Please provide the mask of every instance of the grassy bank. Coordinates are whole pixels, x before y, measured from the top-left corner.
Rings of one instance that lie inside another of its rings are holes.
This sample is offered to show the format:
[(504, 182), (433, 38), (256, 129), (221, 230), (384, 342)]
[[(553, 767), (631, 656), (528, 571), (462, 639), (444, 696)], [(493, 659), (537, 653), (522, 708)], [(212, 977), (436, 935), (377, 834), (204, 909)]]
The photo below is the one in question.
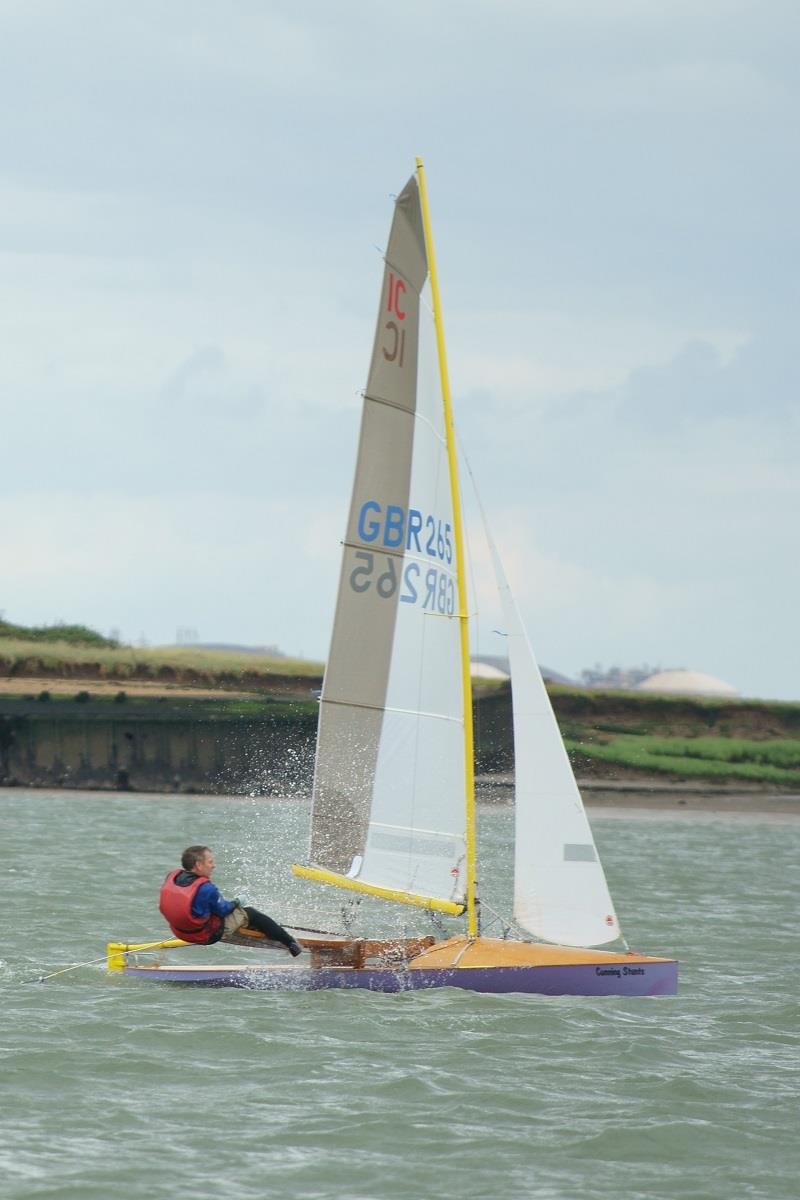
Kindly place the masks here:
[(225, 651), (200, 650), (190, 647), (139, 648), (128, 646), (95, 647), (71, 642), (42, 642), (0, 636), (0, 675), (42, 679), (55, 678), (113, 681), (152, 680), (189, 686), (267, 690), (279, 680), (321, 680), (322, 664), (303, 660), (270, 657)]
[(755, 741), (725, 737), (668, 738), (627, 734), (594, 744), (585, 740), (564, 739), (574, 765), (580, 770), (600, 764), (653, 773), (678, 779), (727, 782), (739, 780), (800, 790), (800, 740), (782, 739)]
[[(575, 771), (580, 777), (621, 782), (663, 780), (778, 789), (800, 793), (800, 704), (719, 699), (553, 687), (548, 690)], [(494, 697), (486, 697), (479, 707), (477, 743), (483, 770), (509, 770), (513, 765), (510, 693), (507, 689)]]

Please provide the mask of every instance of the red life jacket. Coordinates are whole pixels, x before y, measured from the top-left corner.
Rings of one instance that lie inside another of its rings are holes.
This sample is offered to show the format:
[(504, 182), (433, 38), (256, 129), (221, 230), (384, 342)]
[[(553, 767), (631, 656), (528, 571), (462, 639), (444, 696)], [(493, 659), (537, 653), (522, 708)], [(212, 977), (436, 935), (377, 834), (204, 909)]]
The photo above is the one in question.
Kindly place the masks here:
[(207, 917), (195, 917), (191, 910), (194, 897), (200, 886), (210, 881), (204, 876), (198, 876), (187, 886), (178, 886), (175, 882), (177, 876), (184, 873), (180, 870), (174, 870), (168, 874), (161, 888), (159, 902), (159, 908), (175, 936), (187, 942), (207, 944), (215, 939), (223, 924), (223, 918), (216, 914), (211, 914)]

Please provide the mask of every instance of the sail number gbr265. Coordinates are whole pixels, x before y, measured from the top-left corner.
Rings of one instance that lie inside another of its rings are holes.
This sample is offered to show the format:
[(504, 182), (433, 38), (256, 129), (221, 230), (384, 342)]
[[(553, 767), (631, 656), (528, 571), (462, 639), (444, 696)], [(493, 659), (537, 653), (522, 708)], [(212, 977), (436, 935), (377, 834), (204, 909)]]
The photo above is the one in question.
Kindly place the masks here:
[[(451, 525), (413, 508), (407, 510), (397, 505), (382, 505), (372, 499), (362, 503), (358, 518), (357, 531), (361, 544), (374, 545), (378, 553), (365, 549), (355, 551), (356, 564), (349, 575), (350, 588), (358, 593), (365, 593), (373, 589), (381, 599), (392, 599), (400, 588), (400, 603), (419, 604), (425, 609), (451, 616), (455, 610), (455, 587), (451, 572), (434, 565), (427, 566), (413, 559), (403, 564), (399, 555), (407, 551), (450, 565), (453, 558), (452, 534)], [(381, 547), (395, 553), (380, 554)]]

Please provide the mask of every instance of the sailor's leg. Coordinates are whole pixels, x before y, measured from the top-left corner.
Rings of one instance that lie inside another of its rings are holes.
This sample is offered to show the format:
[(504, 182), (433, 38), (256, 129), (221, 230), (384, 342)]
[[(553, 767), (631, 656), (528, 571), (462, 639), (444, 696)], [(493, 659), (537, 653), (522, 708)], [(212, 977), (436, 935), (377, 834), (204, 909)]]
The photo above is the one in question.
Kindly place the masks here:
[(269, 938), (282, 944), (294, 955), (301, 953), (301, 949), (290, 933), (267, 915), (250, 906), (246, 906), (243, 910), (247, 917), (247, 925), (259, 931)]
[(229, 937), (236, 934), (237, 931), (248, 923), (247, 914), (243, 908), (237, 906), (229, 915), (224, 918), (222, 935), (219, 940), (225, 940)]

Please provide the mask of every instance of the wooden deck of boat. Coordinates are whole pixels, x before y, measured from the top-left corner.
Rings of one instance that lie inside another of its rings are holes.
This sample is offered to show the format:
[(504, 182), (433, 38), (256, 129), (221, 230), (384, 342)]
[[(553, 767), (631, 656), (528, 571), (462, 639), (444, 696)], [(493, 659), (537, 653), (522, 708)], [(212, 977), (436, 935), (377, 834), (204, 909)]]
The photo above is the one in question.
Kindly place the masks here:
[(480, 937), (471, 941), (462, 935), (437, 943), (419, 953), (409, 964), (409, 970), (425, 970), (437, 968), (477, 969), (490, 967), (559, 966), (586, 964), (601, 965), (667, 962), (672, 960), (641, 955), (631, 951), (612, 951), (559, 946), (548, 944)]

